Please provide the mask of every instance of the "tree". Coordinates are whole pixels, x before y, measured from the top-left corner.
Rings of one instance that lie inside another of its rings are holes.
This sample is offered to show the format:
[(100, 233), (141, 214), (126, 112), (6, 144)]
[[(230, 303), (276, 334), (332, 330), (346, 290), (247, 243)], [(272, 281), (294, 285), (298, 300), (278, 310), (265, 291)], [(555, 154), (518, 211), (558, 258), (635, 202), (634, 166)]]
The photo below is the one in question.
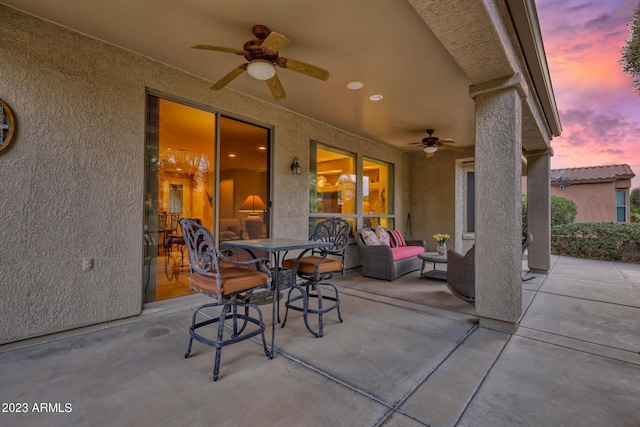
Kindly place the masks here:
[[(573, 201), (563, 197), (554, 195), (551, 195), (551, 201), (550, 210), (551, 216), (550, 220), (551, 226), (565, 224), (573, 223), (577, 214), (577, 207)], [(528, 231), (528, 209), (527, 205), (528, 201), (526, 193), (522, 195), (522, 215), (523, 231)]]
[(636, 187), (638, 188), (633, 189), (630, 194), (630, 204), (632, 209), (636, 209), (640, 208), (640, 187)]
[(628, 25), (629, 37), (622, 49), (622, 58), (620, 62), (623, 67), (623, 71), (631, 75), (632, 77), (632, 85), (640, 91), (640, 5), (635, 11), (633, 21)]

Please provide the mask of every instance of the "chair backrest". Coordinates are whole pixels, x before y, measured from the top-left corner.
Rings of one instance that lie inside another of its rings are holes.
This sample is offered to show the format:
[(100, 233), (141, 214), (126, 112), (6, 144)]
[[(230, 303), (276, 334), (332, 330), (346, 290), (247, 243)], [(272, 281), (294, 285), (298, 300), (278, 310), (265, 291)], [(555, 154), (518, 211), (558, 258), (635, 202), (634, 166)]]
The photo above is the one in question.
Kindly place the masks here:
[(167, 214), (165, 213), (161, 213), (163, 214), (158, 214), (158, 229), (162, 231), (165, 231), (167, 228)]
[(350, 224), (343, 219), (337, 218), (331, 218), (317, 224), (313, 234), (310, 236), (310, 240), (329, 242), (332, 246), (325, 247), (320, 250), (322, 252), (328, 253), (332, 255), (338, 255), (344, 257), (345, 251), (349, 244)]
[(532, 243), (533, 239), (533, 237), (531, 233), (527, 232), (523, 232), (522, 235), (522, 253), (523, 255), (528, 246)]
[(169, 221), (168, 228), (173, 232), (178, 232), (178, 227), (180, 216), (180, 214), (170, 214), (169, 217)]
[(452, 250), (447, 251), (447, 285), (452, 292), (458, 297), (470, 303), (475, 303), (475, 246), (472, 246), (464, 256)]
[(215, 275), (219, 269), (219, 254), (212, 235), (206, 227), (202, 225), (200, 220), (182, 218), (179, 221), (180, 227), (182, 231), (184, 242), (187, 248), (189, 259), (190, 269), (192, 273), (194, 272), (210, 276)]

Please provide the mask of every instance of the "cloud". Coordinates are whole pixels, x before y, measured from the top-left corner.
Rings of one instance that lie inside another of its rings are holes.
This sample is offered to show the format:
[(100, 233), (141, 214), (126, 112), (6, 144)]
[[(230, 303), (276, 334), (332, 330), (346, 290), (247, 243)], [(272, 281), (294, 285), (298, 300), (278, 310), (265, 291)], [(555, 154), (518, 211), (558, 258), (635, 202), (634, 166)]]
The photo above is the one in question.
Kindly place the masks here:
[[(636, 174), (640, 175), (640, 96), (631, 83), (631, 77), (623, 72), (620, 64), (621, 50), (627, 37), (627, 27), (638, 5), (638, 0), (536, 0), (545, 50), (563, 130), (561, 137), (553, 139), (552, 144), (555, 154), (551, 161), (552, 168), (593, 166), (626, 163), (630, 165)], [(633, 181), (634, 188), (640, 186), (640, 176)]]
[(599, 30), (606, 29), (610, 28), (611, 24), (611, 16), (607, 14), (603, 14), (595, 18), (587, 21), (584, 25), (585, 29), (595, 30)]

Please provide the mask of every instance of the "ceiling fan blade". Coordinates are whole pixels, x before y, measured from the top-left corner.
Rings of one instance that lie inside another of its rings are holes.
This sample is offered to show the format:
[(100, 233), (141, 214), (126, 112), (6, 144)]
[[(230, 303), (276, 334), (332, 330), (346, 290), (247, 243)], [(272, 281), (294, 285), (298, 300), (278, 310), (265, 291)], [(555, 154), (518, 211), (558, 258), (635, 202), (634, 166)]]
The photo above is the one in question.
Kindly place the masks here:
[(241, 51), (237, 50), (239, 49), (216, 46), (206, 45), (193, 45), (195, 46), (191, 46), (191, 48), (196, 49), (200, 49), (218, 51), (237, 54), (243, 54), (243, 51)]
[(325, 81), (329, 78), (329, 72), (321, 68), (295, 60), (286, 58), (279, 58), (278, 65), (284, 68), (304, 74)]
[(439, 139), (440, 144), (441, 143), (450, 144), (452, 144), (456, 142), (449, 138), (445, 138), (447, 139)]
[(271, 91), (272, 95), (276, 101), (280, 100), (284, 100), (286, 98), (286, 94), (284, 89), (276, 73), (276, 75), (270, 79), (266, 80), (267, 85)]
[(211, 90), (219, 90), (221, 89), (237, 77), (243, 73), (246, 69), (246, 64), (243, 64), (236, 68), (235, 68), (230, 72), (224, 76), (214, 84), (211, 88)]
[(285, 36), (274, 31), (272, 31), (266, 39), (262, 42), (261, 47), (268, 49), (274, 52), (278, 52), (282, 48), (292, 42)]
[(459, 152), (463, 152), (464, 151), (462, 148), (448, 145), (441, 145), (440, 148), (443, 149), (451, 151)]

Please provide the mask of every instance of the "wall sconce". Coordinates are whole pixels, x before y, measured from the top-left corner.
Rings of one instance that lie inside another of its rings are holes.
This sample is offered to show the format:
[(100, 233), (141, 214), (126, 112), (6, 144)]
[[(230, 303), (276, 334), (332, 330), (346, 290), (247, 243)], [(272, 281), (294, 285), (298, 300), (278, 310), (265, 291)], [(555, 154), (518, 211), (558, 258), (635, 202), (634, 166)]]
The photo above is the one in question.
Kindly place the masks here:
[(291, 165), (291, 173), (295, 175), (299, 175), (302, 174), (302, 168), (299, 163), (298, 157), (295, 157)]

